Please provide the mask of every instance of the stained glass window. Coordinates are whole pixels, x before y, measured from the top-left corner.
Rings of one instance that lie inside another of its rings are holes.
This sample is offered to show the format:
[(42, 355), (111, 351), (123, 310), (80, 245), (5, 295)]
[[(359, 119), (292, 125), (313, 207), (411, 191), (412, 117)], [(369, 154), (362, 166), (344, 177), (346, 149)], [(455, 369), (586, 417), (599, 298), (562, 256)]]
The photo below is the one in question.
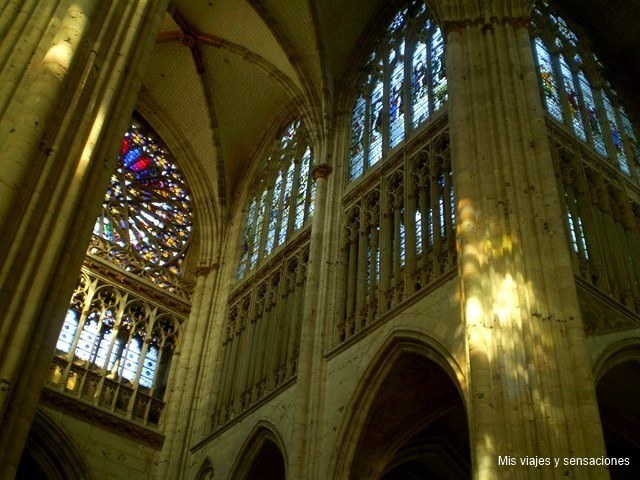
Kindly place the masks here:
[(443, 106), (447, 98), (447, 86), (444, 63), (444, 40), (438, 27), (429, 17), (426, 7), (421, 0), (412, 0), (408, 6), (395, 14), (369, 56), (352, 111), (349, 174), (349, 181), (355, 180), (380, 161), (386, 152), (401, 144), (409, 133), (427, 120), (432, 114)]
[[(640, 181), (640, 152), (634, 127), (618, 99), (618, 95), (609, 83), (600, 79), (603, 65), (589, 49), (586, 41), (582, 40), (564, 19), (553, 12), (545, 2), (540, 2), (533, 15), (534, 31), (534, 39), (533, 46), (536, 58), (543, 102), (550, 115), (567, 126), (579, 139), (587, 143), (600, 155), (610, 160), (625, 174)], [(579, 232), (579, 225), (575, 221), (571, 225), (572, 232)]]
[[(178, 318), (159, 305), (154, 305), (106, 281), (96, 278), (83, 268), (81, 279), (72, 298), (72, 305), (67, 314), (56, 347), (56, 358), (51, 368), (58, 371), (48, 379), (68, 393), (94, 401), (99, 398), (102, 406), (124, 410), (131, 417), (155, 424), (159, 422), (159, 411), (155, 413), (146, 409), (128, 406), (128, 402), (139, 403), (143, 408), (153, 399), (162, 399), (166, 387), (167, 375), (177, 341), (180, 325)], [(113, 396), (116, 388), (119, 392), (117, 397)]]
[(166, 149), (151, 130), (140, 122), (133, 120), (122, 142), (116, 172), (112, 175), (101, 212), (94, 227), (94, 234), (137, 254), (148, 263), (170, 268), (177, 274), (189, 242), (192, 225), (191, 197), (183, 175)]
[(305, 129), (298, 119), (287, 125), (279, 134), (267, 151), (262, 166), (254, 180), (243, 226), (238, 267), (236, 273), (237, 279), (242, 279), (251, 270), (256, 268), (262, 258), (266, 258), (289, 239), (294, 232), (302, 228), (312, 215), (315, 183), (311, 179), (311, 168), (313, 161), (313, 156)]

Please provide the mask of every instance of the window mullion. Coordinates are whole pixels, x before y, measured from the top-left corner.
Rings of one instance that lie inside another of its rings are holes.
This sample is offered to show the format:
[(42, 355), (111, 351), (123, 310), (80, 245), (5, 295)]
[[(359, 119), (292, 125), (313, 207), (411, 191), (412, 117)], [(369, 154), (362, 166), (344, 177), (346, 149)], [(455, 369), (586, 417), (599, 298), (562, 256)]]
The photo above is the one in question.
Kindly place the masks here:
[[(381, 162), (390, 147), (390, 116), (391, 79), (392, 67), (388, 62), (389, 49), (386, 49), (383, 59), (383, 79), (382, 102), (381, 116), (382, 120), (381, 125), (381, 142), (382, 151), (381, 158), (377, 162)], [(396, 57), (398, 54), (396, 51)]]
[[(299, 145), (298, 150), (302, 153), (296, 155), (296, 159), (294, 162), (295, 166), (293, 176), (293, 180), (290, 195), (289, 215), (287, 225), (287, 238), (290, 238), (295, 230), (295, 225), (298, 209), (298, 203), (299, 191), (301, 187), (301, 172), (303, 160), (306, 148), (306, 142), (301, 142), (302, 145)], [(306, 212), (306, 200), (307, 192), (305, 192), (305, 200), (303, 206), (303, 225)]]

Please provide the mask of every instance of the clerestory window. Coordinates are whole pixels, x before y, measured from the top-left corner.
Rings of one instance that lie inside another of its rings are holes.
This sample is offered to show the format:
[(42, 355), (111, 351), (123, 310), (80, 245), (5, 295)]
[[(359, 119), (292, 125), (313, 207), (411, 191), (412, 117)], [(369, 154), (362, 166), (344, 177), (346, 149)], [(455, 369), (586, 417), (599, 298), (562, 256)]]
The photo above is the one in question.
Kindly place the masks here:
[(455, 203), (453, 193), (448, 130), (445, 116), (433, 114), (444, 109), (447, 98), (443, 37), (422, 0), (401, 3), (380, 34), (371, 53), (367, 58), (355, 93), (350, 128), (347, 181), (352, 182), (381, 165), (375, 178), (349, 185), (344, 200), (344, 221), (342, 247), (342, 313), (336, 329), (336, 342), (345, 341), (451, 270), (456, 262), (455, 235)]
[(538, 71), (543, 102), (550, 116), (567, 126), (577, 138), (590, 145), (597, 153), (613, 162), (621, 172), (637, 181), (640, 180), (639, 172), (640, 146), (634, 127), (616, 92), (609, 82), (602, 78), (603, 65), (594, 53), (589, 50), (587, 42), (578, 36), (565, 20), (554, 12), (545, 2), (539, 2), (533, 14), (534, 35), (533, 42)]
[(241, 279), (264, 259), (270, 256), (275, 249), (286, 242), (294, 233), (302, 228), (312, 215), (315, 185), (311, 178), (311, 171), (313, 156), (307, 133), (299, 119), (289, 122), (278, 134), (266, 152), (260, 169), (253, 182), (245, 215), (240, 250), (239, 261), (236, 276)]
[(423, 0), (410, 1), (396, 13), (378, 40), (364, 67), (358, 86), (358, 93), (352, 112), (348, 181), (352, 181), (360, 177), (379, 162), (387, 152), (401, 143), (410, 132), (422, 124), (446, 103), (447, 95), (447, 84), (444, 61), (444, 40), (440, 29), (430, 17)]
[(604, 76), (605, 67), (591, 49), (586, 37), (578, 27), (573, 27), (546, 2), (540, 1), (533, 13), (532, 43), (536, 61), (542, 101), (548, 113), (547, 127), (564, 199), (566, 234), (571, 251), (574, 273), (624, 306), (636, 312), (640, 312), (640, 286), (637, 219), (638, 203), (628, 183), (640, 181), (638, 135), (623, 105), (623, 100)]

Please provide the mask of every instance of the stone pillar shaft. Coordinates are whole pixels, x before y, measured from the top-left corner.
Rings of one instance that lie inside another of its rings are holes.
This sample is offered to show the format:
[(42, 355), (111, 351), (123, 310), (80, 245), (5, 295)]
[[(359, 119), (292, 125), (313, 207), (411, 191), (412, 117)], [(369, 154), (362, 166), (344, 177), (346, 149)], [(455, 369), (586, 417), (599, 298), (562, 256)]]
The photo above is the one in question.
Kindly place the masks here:
[(79, 0), (32, 0), (7, 4), (0, 21), (0, 31), (8, 33), (0, 46), (0, 139), (5, 146), (0, 156), (0, 277), (0, 478), (13, 478), (31, 423), (68, 303), (115, 160), (122, 135), (130, 118), (145, 67), (153, 47), (168, 0), (139, 0), (130, 2)]
[(325, 215), (327, 199), (327, 179), (332, 169), (326, 164), (320, 164), (313, 168), (312, 175), (316, 184), (316, 193), (312, 223), (309, 256), (301, 330), (296, 384), (297, 394), (295, 406), (291, 448), (291, 458), (289, 466), (290, 478), (294, 480), (303, 480), (307, 478), (313, 478), (313, 474), (306, 469), (306, 464), (312, 460), (309, 456), (309, 423), (313, 416), (311, 395), (314, 366), (325, 359), (316, 355), (319, 338), (324, 320), (317, 319), (320, 280), (322, 269), (324, 229)]
[(181, 478), (184, 454), (189, 448), (187, 442), (188, 434), (192, 427), (191, 419), (196, 403), (195, 392), (205, 350), (203, 348), (211, 300), (214, 296), (214, 285), (218, 271), (218, 265), (211, 267), (198, 269), (196, 286), (194, 292), (191, 310), (185, 335), (181, 345), (175, 378), (168, 404), (169, 409), (164, 426), (166, 438), (158, 468), (157, 478), (164, 478), (168, 479)]
[(605, 455), (594, 387), (565, 231), (562, 207), (549, 145), (528, 30), (528, 1), (467, 2), (460, 0), (440, 0), (435, 2), (445, 30), (452, 164), (457, 208), (460, 276), (463, 314), (467, 330), (469, 393), (469, 413), (474, 479), (514, 478), (562, 478), (567, 470), (576, 478), (607, 478), (606, 468), (551, 468), (538, 472), (530, 467), (498, 467), (498, 455), (556, 457), (594, 457)]

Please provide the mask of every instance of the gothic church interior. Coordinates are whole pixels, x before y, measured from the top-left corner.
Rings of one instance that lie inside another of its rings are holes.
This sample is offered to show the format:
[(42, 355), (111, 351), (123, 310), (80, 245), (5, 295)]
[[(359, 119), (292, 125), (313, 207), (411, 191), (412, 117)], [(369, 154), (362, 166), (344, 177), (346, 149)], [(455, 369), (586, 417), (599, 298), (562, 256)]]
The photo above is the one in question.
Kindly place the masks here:
[(640, 479), (640, 93), (640, 3), (620, 0), (408, 0), (8, 0), (0, 2), (0, 387), (0, 478), (28, 480), (220, 479), (365, 480), (540, 478)]

